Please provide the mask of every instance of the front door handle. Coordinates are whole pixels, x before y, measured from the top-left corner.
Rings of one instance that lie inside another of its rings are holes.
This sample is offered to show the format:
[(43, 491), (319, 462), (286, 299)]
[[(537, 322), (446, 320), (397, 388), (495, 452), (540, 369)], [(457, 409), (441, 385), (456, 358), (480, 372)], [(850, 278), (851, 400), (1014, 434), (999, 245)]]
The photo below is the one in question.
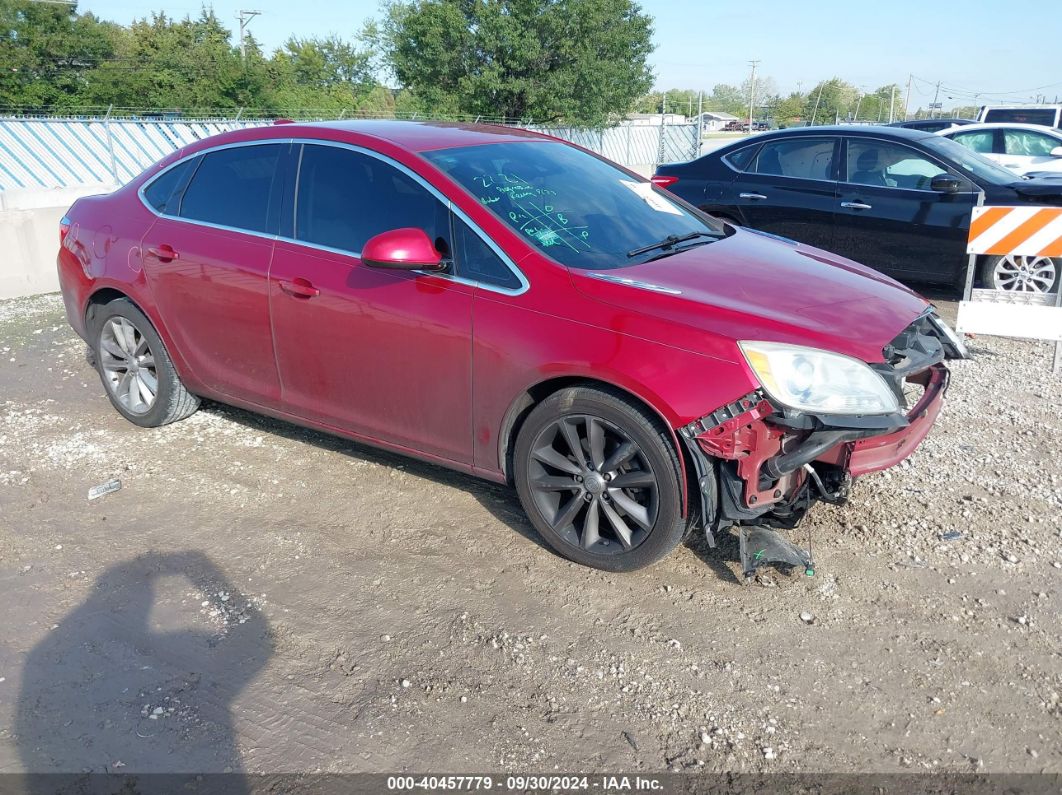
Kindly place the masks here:
[(739, 194), (739, 198), (745, 199), (756, 200), (763, 200), (767, 198), (767, 196), (762, 194), (756, 193), (743, 192)]
[(848, 209), (865, 210), (872, 209), (872, 205), (867, 204), (859, 201), (846, 201), (840, 203), (840, 207)]
[(179, 253), (166, 243), (159, 246), (147, 248), (147, 253), (156, 258), (161, 262), (169, 262), (180, 258)]
[(289, 282), (281, 281), (279, 285), (282, 291), (294, 297), (302, 299), (308, 299), (320, 295), (320, 290), (314, 286), (311, 282), (304, 278), (298, 277)]

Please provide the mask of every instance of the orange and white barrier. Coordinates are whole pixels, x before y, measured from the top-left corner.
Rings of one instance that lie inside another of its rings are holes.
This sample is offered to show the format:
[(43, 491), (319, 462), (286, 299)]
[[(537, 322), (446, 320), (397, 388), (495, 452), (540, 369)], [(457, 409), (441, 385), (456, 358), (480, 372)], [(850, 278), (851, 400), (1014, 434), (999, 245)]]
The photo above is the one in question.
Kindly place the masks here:
[(967, 251), (970, 258), (966, 295), (959, 306), (956, 328), (958, 332), (1056, 341), (1054, 371), (1062, 370), (1062, 290), (1053, 294), (982, 289), (971, 289), (977, 255), (1062, 258), (1062, 208), (1030, 206), (979, 206), (972, 209)]
[(1004, 206), (981, 206), (973, 208), (968, 240), (967, 254), (1062, 257), (1062, 208), (1029, 206), (1008, 207)]

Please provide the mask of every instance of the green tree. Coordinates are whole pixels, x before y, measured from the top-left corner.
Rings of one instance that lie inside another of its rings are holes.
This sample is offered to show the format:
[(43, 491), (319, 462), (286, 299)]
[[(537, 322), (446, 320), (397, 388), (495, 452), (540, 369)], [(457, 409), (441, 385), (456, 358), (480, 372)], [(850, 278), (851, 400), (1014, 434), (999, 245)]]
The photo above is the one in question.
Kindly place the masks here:
[(0, 105), (36, 108), (73, 105), (88, 76), (100, 61), (113, 55), (114, 39), (119, 27), (102, 21), (90, 14), (77, 15), (75, 5), (49, 4), (20, 0), (0, 0)]
[(791, 92), (787, 97), (779, 98), (772, 110), (772, 115), (776, 123), (780, 126), (792, 126), (803, 121), (804, 110), (807, 100), (807, 95), (799, 92)]
[(831, 124), (838, 120), (846, 120), (849, 112), (854, 112), (861, 93), (857, 87), (837, 77), (821, 82), (808, 93), (803, 115), (806, 120), (813, 124)]
[(890, 84), (878, 88), (872, 93), (863, 94), (861, 98), (857, 100), (858, 118), (852, 118), (856, 120), (885, 123), (889, 122), (890, 103), (892, 107), (894, 119), (898, 118), (902, 119), (904, 115), (904, 99), (903, 90), (899, 85)]
[[(136, 107), (202, 109), (227, 109), (250, 105), (260, 94), (264, 85), (260, 75), (254, 74), (241, 59), (238, 49), (232, 46), (229, 32), (212, 11), (204, 9), (197, 19), (172, 20), (163, 13), (154, 14), (151, 18), (135, 21), (116, 41), (116, 58), (103, 61), (88, 76), (82, 95), (87, 104), (98, 105), (113, 104), (119, 107)], [(257, 46), (251, 41), (246, 62), (261, 67), (262, 59)]]
[(747, 91), (742, 88), (728, 84), (716, 84), (713, 89), (705, 106), (712, 110), (730, 113), (734, 115), (741, 116), (743, 112), (747, 114), (748, 102)]
[(413, 91), (420, 109), (431, 114), (463, 114), (556, 121), (592, 125), (605, 123), (615, 114), (621, 113), (650, 88), (653, 78), (646, 59), (652, 50), (652, 20), (631, 0), (415, 0), (390, 3), (375, 38), (400, 85)]
[[(373, 78), (369, 54), (336, 37), (327, 38), (289, 39), (282, 48), (275, 53), (269, 64), (272, 87), (264, 104), (272, 110), (312, 109), (318, 112), (334, 112), (353, 111), (380, 87)], [(377, 92), (374, 108), (387, 101)]]

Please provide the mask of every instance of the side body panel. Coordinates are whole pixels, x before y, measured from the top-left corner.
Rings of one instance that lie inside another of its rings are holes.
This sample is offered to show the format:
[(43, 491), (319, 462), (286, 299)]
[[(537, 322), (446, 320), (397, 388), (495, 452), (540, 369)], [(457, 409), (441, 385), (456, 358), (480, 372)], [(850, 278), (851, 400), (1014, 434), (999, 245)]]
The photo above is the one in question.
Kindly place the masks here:
[[(292, 242), (279, 241), (270, 275), (269, 298), (285, 410), (366, 436), (385, 440), (458, 462), (471, 463), (471, 373), (472, 287), (442, 277), (370, 268), (354, 256), (315, 249)], [(284, 286), (299, 278), (321, 292), (311, 298), (286, 293)]]
[[(206, 385), (212, 393), (251, 400), (269, 405), (278, 405), (280, 390), (271, 336), (267, 289), (267, 276), (274, 243), (270, 239), (229, 230), (214, 229), (177, 219), (159, 218), (145, 235), (143, 243), (143, 268), (160, 314), (169, 320), (169, 330), (176, 347), (181, 351), (195, 382)], [(177, 258), (159, 257), (169, 251), (177, 254)]]
[[(556, 378), (580, 378), (605, 382), (628, 392), (645, 402), (672, 430), (750, 391), (752, 382), (743, 365), (682, 348), (682, 336), (669, 321), (633, 314), (624, 308), (588, 299), (576, 292), (565, 269), (544, 261), (532, 268), (526, 259), (522, 264), (531, 281), (531, 289), (522, 296), (512, 297), (479, 291), (474, 301), (473, 394), (474, 404), (475, 467), (484, 474), (500, 472), (506, 463), (500, 458), (509, 412), (529, 388)], [(668, 339), (677, 344), (657, 342), (653, 339)]]

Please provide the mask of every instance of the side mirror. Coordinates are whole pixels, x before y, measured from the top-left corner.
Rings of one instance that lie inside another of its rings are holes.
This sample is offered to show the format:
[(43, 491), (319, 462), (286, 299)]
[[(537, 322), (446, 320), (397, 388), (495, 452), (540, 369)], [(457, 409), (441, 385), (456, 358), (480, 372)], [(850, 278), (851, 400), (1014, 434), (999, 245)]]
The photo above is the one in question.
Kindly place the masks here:
[(1053, 157), (1062, 157), (1062, 146), (1057, 146), (1051, 150), (1049, 154)]
[(955, 193), (960, 190), (961, 184), (959, 179), (948, 174), (939, 174), (931, 178), (930, 189), (937, 192), (948, 193)]
[(369, 239), (364, 246), (361, 257), (362, 262), (370, 267), (407, 270), (441, 270), (445, 267), (442, 256), (436, 249), (423, 229), (408, 227), (383, 232)]

